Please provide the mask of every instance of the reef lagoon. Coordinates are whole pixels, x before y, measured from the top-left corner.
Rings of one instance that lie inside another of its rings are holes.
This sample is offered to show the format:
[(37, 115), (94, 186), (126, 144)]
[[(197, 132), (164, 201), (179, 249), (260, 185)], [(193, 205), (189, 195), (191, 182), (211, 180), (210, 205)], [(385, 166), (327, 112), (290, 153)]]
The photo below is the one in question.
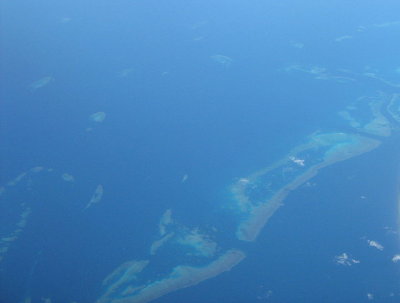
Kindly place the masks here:
[(2, 14), (1, 79), (0, 262), (0, 303), (118, 303), (227, 302), (231, 303), (286, 302), (400, 302), (400, 248), (399, 236), (400, 194), (400, 63), (398, 57), (400, 21), (397, 14), (400, 6), (395, 0), (316, 3), (309, 1), (95, 1), (14, 1), (0, 3)]

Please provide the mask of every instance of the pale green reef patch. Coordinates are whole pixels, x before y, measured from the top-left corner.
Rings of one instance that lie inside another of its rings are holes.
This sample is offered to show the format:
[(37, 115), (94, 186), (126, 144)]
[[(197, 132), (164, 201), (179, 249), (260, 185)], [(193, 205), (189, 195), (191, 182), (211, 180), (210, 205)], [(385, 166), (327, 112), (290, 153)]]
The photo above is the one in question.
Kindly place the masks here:
[(31, 83), (29, 86), (30, 90), (33, 91), (38, 90), (36, 89), (42, 88), (46, 86), (51, 83), (51, 82), (55, 80), (52, 76), (48, 76), (44, 77)]
[[(380, 142), (374, 139), (364, 137), (357, 135), (342, 133), (333, 133), (313, 134), (310, 138), (308, 142), (295, 148), (286, 156), (269, 167), (245, 178), (248, 182), (243, 182), (243, 179), (234, 184), (231, 189), (242, 219), (238, 227), (236, 234), (239, 240), (250, 241), (254, 241), (271, 216), (283, 205), (283, 201), (289, 193), (315, 176), (321, 168), (334, 164), (334, 163), (348, 159), (369, 151), (379, 146)], [(293, 163), (293, 158), (303, 159), (309, 164), (303, 166)]]
[(104, 121), (106, 117), (106, 113), (102, 112), (97, 112), (95, 113), (90, 115), (89, 118), (91, 121), (99, 123)]
[(226, 67), (228, 67), (232, 64), (233, 60), (233, 59), (229, 57), (224, 55), (216, 54), (211, 56), (211, 59), (220, 64)]
[[(127, 275), (125, 268), (112, 275), (116, 282), (108, 287), (106, 294), (101, 297), (96, 303), (144, 303), (152, 301), (169, 293), (174, 291), (192, 286), (230, 270), (245, 258), (245, 254), (239, 250), (229, 250), (212, 262), (202, 267), (184, 265), (180, 265), (173, 268), (172, 271), (163, 278), (153, 281), (149, 281), (144, 284), (130, 285), (132, 280), (131, 275)], [(121, 288), (120, 293), (114, 294), (114, 290)], [(122, 286), (125, 285), (125, 290)], [(134, 275), (136, 278), (136, 271)]]

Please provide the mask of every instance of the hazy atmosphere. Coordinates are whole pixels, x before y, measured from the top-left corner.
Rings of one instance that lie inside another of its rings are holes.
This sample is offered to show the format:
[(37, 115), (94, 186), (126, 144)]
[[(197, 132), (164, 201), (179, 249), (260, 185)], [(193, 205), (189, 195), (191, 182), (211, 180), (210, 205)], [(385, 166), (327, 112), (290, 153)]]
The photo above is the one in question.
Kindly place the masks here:
[(399, 190), (400, 186), (400, 4), (398, 0), (313, 1), (161, 0), (36, 1), (4, 0), (0, 5), (0, 303), (221, 303), (400, 302)]

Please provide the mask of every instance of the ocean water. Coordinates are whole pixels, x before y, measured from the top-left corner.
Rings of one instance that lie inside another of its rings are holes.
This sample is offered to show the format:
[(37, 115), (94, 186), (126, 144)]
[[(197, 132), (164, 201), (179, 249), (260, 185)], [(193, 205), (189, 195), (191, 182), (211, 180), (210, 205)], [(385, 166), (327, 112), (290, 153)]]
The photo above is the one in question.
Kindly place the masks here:
[(0, 303), (58, 303), (233, 302), (400, 302), (399, 192), (400, 118), (399, 1), (279, 1), (80, 1), (5, 1), (1, 2), (0, 214)]

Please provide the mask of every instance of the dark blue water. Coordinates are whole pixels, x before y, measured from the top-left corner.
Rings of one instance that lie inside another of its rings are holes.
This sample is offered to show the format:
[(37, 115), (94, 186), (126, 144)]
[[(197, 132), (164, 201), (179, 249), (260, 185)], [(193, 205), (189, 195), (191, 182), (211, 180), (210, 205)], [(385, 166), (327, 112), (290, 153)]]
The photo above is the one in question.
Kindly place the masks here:
[[(160, 298), (156, 302), (364, 302), (370, 292), (378, 302), (397, 302), (400, 296), (398, 266), (390, 260), (399, 251), (397, 234), (398, 134), (383, 140), (382, 146), (371, 152), (324, 169), (311, 183), (290, 194), (254, 243), (245, 243), (234, 238), (237, 221), (224, 207), (230, 200), (229, 187), (233, 182), (277, 161), (314, 131), (346, 130), (336, 113), (362, 96), (376, 96), (378, 92), (397, 93), (399, 89), (361, 74), (368, 72), (392, 82), (399, 81), (398, 24), (381, 25), (398, 20), (399, 3), (392, 1), (331, 1), (325, 4), (306, 1), (120, 1), (27, 1), (2, 2), (1, 109), (0, 185), (37, 165), (54, 170), (30, 175), (5, 193), (2, 198), (0, 239), (13, 231), (23, 208), (29, 206), (32, 211), (23, 230), (0, 262), (0, 303), (22, 302), (29, 296), (34, 303), (50, 297), (53, 302), (94, 302), (102, 294), (101, 281), (119, 265), (129, 260), (149, 258), (149, 246), (157, 239), (159, 219), (166, 209), (172, 208), (178, 226), (197, 228), (216, 237), (221, 251), (234, 247), (244, 250), (248, 257), (230, 272)], [(180, 264), (206, 265), (209, 260), (192, 260), (181, 246), (167, 247), (151, 259), (152, 264), (142, 281), (158, 279)], [(83, 211), (98, 183), (104, 185), (104, 195), (101, 202)], [(344, 252), (350, 254), (361, 263), (346, 267), (335, 264), (334, 257)], [(329, 80), (315, 79), (317, 75), (306, 71), (314, 67), (324, 68)], [(47, 76), (55, 78), (42, 88), (30, 89), (32, 83)], [(106, 112), (103, 123), (92, 122), (88, 117), (95, 112)], [(232, 58), (228, 67), (210, 58), (218, 54)], [(368, 246), (367, 239), (375, 240), (385, 246), (383, 252)], [(61, 177), (64, 172), (73, 175), (75, 182), (64, 182)], [(338, 74), (354, 79), (343, 83), (334, 79)], [(335, 38), (347, 35), (352, 37), (336, 43)], [(303, 71), (286, 69), (293, 65), (301, 66)]]

